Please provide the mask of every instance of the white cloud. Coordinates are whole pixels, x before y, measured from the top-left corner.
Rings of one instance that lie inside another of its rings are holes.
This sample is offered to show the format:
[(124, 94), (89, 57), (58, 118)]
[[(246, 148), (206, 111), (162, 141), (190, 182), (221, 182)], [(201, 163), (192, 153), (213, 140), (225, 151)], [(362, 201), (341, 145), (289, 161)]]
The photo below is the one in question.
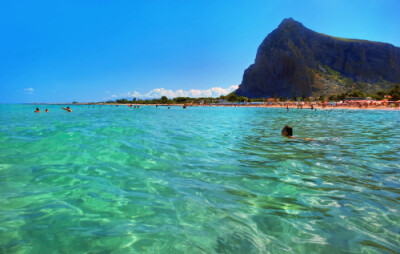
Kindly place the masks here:
[(33, 94), (34, 90), (33, 88), (24, 88), (24, 93), (29, 94)]
[(157, 88), (153, 89), (147, 93), (143, 94), (136, 91), (131, 92), (123, 93), (118, 96), (114, 94), (114, 95), (110, 96), (114, 98), (120, 97), (118, 98), (134, 97), (143, 99), (158, 98), (162, 96), (167, 96), (168, 98), (183, 97), (190, 97), (194, 98), (203, 97), (218, 97), (222, 95), (226, 95), (237, 89), (238, 87), (237, 85), (233, 85), (227, 88), (215, 87), (209, 89), (201, 90), (194, 89), (188, 90), (181, 90), (183, 89), (175, 90), (170, 90), (163, 88)]

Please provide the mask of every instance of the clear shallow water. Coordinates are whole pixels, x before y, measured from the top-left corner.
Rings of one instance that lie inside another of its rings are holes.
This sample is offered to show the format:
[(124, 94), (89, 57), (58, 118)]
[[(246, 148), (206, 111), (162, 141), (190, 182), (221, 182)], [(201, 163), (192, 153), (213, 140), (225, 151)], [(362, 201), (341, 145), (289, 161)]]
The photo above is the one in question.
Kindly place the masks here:
[[(73, 113), (64, 112), (57, 106), (48, 106), (50, 113), (33, 114), (33, 105), (0, 105), (0, 252), (11, 253), (279, 253), (395, 253), (400, 251), (400, 112), (346, 110), (320, 111), (275, 109), (191, 107), (184, 110), (180, 107), (144, 107), (130, 110), (127, 106), (94, 108), (85, 106), (72, 106)], [(313, 142), (285, 139), (279, 134), (285, 124), (292, 125), (295, 136), (315, 138)]]

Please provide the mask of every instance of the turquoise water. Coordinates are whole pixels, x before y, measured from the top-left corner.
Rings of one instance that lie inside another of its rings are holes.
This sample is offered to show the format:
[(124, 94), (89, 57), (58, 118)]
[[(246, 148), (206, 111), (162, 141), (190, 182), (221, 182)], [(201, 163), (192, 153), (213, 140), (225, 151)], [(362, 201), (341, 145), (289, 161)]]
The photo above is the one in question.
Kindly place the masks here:
[[(335, 110), (329, 111), (291, 110), (288, 114), (285, 109), (190, 107), (184, 110), (180, 107), (142, 107), (138, 109), (106, 106), (101, 107), (72, 106), (73, 112), (68, 114), (57, 106), (41, 106), (41, 111), (49, 107), (50, 113), (33, 114), (35, 107), (31, 105), (0, 105), (0, 253), (395, 253), (400, 252), (400, 112), (388, 111)], [(314, 138), (318, 141), (291, 140), (279, 136), (282, 128), (286, 124), (293, 126), (295, 136)]]

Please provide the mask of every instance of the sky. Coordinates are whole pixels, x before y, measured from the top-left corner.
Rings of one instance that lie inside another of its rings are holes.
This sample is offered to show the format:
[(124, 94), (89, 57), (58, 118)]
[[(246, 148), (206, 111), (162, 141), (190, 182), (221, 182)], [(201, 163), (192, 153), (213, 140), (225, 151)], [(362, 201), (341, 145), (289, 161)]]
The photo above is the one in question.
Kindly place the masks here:
[(400, 0), (340, 0), (330, 1), (312, 0), (240, 1), (208, 0), (190, 1), (184, 0), (158, 1), (154, 0), (88, 1), (61, 0), (47, 1), (14, 1), (0, 2), (0, 103), (63, 102), (96, 102), (119, 98), (136, 98), (190, 96), (217, 96), (231, 92), (241, 83), (243, 72), (254, 61), (257, 49), (265, 37), (277, 27), (284, 18), (291, 17), (312, 30), (338, 37), (363, 39), (390, 43), (400, 47)]

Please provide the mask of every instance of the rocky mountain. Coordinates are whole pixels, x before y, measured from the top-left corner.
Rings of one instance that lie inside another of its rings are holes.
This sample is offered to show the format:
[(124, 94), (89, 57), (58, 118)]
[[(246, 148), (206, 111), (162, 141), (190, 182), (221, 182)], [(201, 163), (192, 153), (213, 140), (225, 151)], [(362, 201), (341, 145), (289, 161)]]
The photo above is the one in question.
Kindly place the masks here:
[(279, 96), (291, 97), (295, 94), (299, 96), (312, 96), (326, 95), (357, 90), (365, 92), (374, 92), (391, 88), (395, 84), (400, 84), (400, 49), (390, 44), (363, 40), (337, 38), (312, 31), (293, 19), (289, 18), (283, 20), (279, 27), (270, 33), (264, 40), (258, 49), (255, 62), (245, 70), (242, 82), (236, 91), (236, 95), (254, 98)]

